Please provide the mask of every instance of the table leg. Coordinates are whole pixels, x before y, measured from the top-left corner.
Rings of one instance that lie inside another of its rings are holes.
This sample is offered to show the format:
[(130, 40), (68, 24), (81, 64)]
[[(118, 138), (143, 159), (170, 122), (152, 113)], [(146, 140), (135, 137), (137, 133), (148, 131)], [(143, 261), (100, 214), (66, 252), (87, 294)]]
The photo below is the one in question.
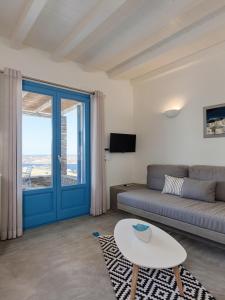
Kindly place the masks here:
[(176, 280), (180, 295), (183, 297), (184, 297), (183, 286), (180, 276), (180, 274), (179, 267), (177, 266), (173, 268), (173, 271), (175, 275)]
[(136, 289), (138, 276), (139, 266), (134, 264), (133, 266), (132, 275), (131, 289), (130, 300), (135, 300)]

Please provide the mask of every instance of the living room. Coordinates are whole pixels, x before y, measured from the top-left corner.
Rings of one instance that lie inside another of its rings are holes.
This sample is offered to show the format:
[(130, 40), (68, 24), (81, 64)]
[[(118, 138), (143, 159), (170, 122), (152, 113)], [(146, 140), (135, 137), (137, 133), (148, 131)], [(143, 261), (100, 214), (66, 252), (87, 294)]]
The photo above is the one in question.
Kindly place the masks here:
[(0, 278), (0, 298), (8, 300), (59, 299), (119, 299), (210, 299), (225, 300), (225, 235), (225, 87), (224, 83), (225, 71), (225, 0), (171, 0), (165, 1), (143, 0), (118, 0), (111, 2), (104, 0), (71, 1), (67, 0), (0, 1), (0, 62), (1, 158), (0, 171), (1, 175)]

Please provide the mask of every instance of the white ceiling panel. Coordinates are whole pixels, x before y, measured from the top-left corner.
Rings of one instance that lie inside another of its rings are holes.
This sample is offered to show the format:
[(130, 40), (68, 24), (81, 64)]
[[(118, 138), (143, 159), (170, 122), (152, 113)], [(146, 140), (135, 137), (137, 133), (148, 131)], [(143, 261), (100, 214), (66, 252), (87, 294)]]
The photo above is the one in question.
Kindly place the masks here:
[(54, 51), (56, 47), (60, 44), (73, 28), (89, 11), (93, 9), (95, 5), (99, 3), (102, 0), (49, 0), (47, 4), (38, 18), (34, 26), (27, 37), (25, 43), (33, 47), (40, 48), (47, 51)]
[(173, 31), (179, 28), (179, 24), (170, 24), (172, 19), (184, 10), (193, 6), (191, 0), (170, 0), (166, 1), (152, 0), (143, 0), (138, 10), (134, 11), (133, 14), (128, 16), (119, 26), (116, 26), (112, 32), (90, 48), (83, 52), (77, 59), (81, 63), (89, 64), (95, 67), (97, 66), (104, 70), (107, 70), (120, 63), (124, 58), (127, 59), (138, 52), (139, 48), (143, 49), (145, 43), (151, 35), (163, 28), (168, 30), (168, 27), (173, 27)]
[[(120, 75), (116, 75), (116, 78), (125, 79), (134, 79), (140, 77), (145, 74), (153, 72), (168, 65), (178, 61), (184, 58), (190, 57), (191, 62), (191, 55), (201, 52), (219, 44), (225, 41), (225, 18), (221, 18), (220, 21), (224, 26), (217, 26), (215, 22), (211, 30), (204, 31), (203, 26), (194, 32), (188, 32), (184, 35), (179, 36), (175, 39), (171, 40), (170, 44), (166, 44), (159, 49), (155, 51), (149, 52), (148, 58), (146, 57), (141, 63), (141, 60), (135, 65), (120, 73)], [(113, 68), (112, 71), (113, 74)]]
[(25, 0), (0, 0), (0, 35), (4, 36), (5, 37), (9, 37), (11, 34), (19, 17), (21, 11), (23, 7), (26, 2)]

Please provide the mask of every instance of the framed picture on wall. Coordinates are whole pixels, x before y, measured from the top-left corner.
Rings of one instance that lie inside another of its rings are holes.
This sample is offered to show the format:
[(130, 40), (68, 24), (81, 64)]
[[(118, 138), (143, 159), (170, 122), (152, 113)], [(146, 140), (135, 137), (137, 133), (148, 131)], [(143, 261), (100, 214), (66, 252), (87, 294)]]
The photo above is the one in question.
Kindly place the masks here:
[(204, 136), (205, 138), (218, 137), (225, 137), (225, 104), (221, 104), (219, 105), (209, 106), (203, 108), (204, 114)]

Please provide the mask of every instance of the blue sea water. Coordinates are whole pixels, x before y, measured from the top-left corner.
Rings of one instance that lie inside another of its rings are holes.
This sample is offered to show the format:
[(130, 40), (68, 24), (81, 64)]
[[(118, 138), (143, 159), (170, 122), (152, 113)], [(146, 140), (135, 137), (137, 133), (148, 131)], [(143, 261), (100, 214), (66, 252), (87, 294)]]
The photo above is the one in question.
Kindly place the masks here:
[[(34, 164), (24, 163), (23, 162), (22, 167), (30, 167), (28, 166), (37, 167), (50, 167), (50, 164)], [(73, 171), (77, 171), (77, 164), (67, 164), (67, 169), (69, 169)]]

